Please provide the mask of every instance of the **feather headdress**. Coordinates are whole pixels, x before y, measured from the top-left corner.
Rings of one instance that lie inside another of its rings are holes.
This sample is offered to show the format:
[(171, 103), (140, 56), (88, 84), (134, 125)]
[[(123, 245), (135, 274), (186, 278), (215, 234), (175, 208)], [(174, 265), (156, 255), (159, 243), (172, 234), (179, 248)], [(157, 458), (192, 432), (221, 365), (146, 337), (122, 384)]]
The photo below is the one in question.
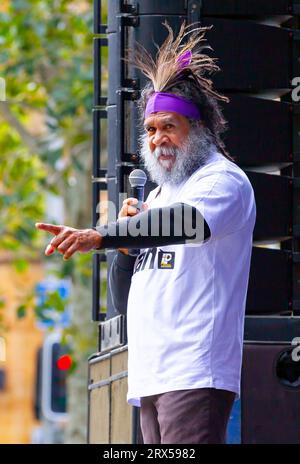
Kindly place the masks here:
[(136, 42), (136, 47), (129, 60), (135, 67), (141, 70), (143, 74), (151, 80), (154, 88), (154, 92), (166, 92), (180, 82), (187, 80), (193, 80), (197, 86), (207, 94), (219, 100), (229, 102), (228, 98), (217, 93), (213, 88), (212, 81), (204, 76), (220, 69), (215, 63), (217, 59), (209, 56), (203, 53), (204, 49), (213, 49), (206, 43), (205, 32), (213, 27), (197, 27), (193, 24), (186, 26), (184, 21), (176, 38), (174, 38), (174, 34), (172, 29), (167, 22), (162, 23), (168, 29), (168, 35), (166, 39), (160, 47), (156, 46), (158, 49), (154, 60), (148, 51), (140, 44)]

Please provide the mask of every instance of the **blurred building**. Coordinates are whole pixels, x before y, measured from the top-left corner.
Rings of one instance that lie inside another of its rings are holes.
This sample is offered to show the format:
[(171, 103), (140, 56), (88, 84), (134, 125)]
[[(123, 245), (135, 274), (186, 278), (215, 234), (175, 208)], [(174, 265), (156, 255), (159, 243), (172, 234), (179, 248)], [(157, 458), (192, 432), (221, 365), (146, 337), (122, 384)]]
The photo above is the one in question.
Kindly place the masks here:
[(9, 259), (2, 254), (0, 261), (0, 294), (4, 297), (3, 318), (7, 329), (1, 333), (2, 341), (2, 351), (5, 355), (0, 363), (1, 374), (0, 383), (0, 444), (7, 444), (18, 443), (23, 444), (31, 442), (32, 430), (39, 424), (34, 415), (34, 407), (36, 360), (37, 350), (42, 345), (43, 333), (37, 326), (32, 311), (28, 311), (26, 317), (18, 320), (16, 312), (21, 297), (43, 277), (43, 270), (40, 263), (31, 263), (30, 270), (22, 273), (16, 272)]

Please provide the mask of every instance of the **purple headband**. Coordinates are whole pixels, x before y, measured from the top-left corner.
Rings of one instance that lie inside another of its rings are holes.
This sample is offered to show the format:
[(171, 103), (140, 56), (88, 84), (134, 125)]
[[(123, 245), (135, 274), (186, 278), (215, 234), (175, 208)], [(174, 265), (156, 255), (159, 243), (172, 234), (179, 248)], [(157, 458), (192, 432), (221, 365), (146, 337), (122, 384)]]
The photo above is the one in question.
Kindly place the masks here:
[(194, 103), (180, 96), (175, 95), (175, 94), (159, 92), (154, 92), (156, 93), (152, 94), (147, 103), (145, 113), (145, 118), (149, 116), (152, 113), (162, 111), (166, 111), (175, 112), (180, 114), (188, 118), (198, 120), (201, 118), (199, 109)]

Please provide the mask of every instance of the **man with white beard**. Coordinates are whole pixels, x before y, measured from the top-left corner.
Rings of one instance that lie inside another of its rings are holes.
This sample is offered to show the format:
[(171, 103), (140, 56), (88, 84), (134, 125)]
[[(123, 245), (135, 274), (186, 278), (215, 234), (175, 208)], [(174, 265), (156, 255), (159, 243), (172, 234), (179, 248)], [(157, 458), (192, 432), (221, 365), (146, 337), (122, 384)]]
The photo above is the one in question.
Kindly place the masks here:
[[(147, 134), (141, 137), (141, 156), (152, 180), (159, 185), (161, 185), (166, 182), (177, 184), (188, 178), (194, 171), (204, 165), (210, 155), (215, 150), (215, 146), (203, 126), (194, 125), (192, 120), (189, 126), (189, 132), (182, 146), (169, 146), (166, 144), (156, 146), (152, 152), (148, 143)], [(174, 113), (173, 118), (177, 118), (176, 113)], [(145, 121), (145, 127), (147, 131), (147, 124)], [(164, 112), (159, 114), (163, 116)]]
[[(233, 161), (225, 150), (221, 135), (226, 125), (217, 100), (228, 100), (214, 91), (210, 80), (204, 78), (204, 73), (217, 69), (213, 59), (201, 53), (205, 28), (188, 29), (183, 25), (175, 40), (171, 28), (166, 24), (169, 34), (154, 61), (141, 47), (135, 53), (135, 64), (151, 81), (142, 91), (139, 107), (145, 133), (141, 138), (141, 156), (151, 178), (158, 186), (150, 192), (141, 212), (136, 209), (137, 199), (129, 198), (124, 201), (117, 221), (98, 228), (81, 230), (38, 223), (37, 227), (55, 235), (46, 250), (48, 256), (57, 249), (67, 259), (77, 251), (85, 252), (93, 249), (114, 248), (118, 250), (111, 269), (110, 284), (114, 305), (120, 313), (127, 307), (128, 353), (128, 403), (140, 407), (140, 419), (144, 443), (183, 444), (225, 443), (227, 423), (234, 398), (239, 396), (245, 307), (252, 247), (252, 236), (256, 214), (255, 201), (252, 187), (246, 175)], [(141, 249), (138, 256), (132, 255), (130, 249)], [(164, 217), (169, 219), (167, 233), (163, 223)]]

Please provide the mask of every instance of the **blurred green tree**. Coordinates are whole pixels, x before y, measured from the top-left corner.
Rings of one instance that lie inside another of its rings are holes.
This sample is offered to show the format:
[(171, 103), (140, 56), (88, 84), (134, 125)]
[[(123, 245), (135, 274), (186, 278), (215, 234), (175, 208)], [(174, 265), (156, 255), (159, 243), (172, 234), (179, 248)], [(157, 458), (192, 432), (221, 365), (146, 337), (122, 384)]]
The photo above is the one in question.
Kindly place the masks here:
[[(65, 223), (77, 227), (88, 227), (91, 222), (91, 168), (93, 71), (92, 66), (92, 27), (93, 13), (92, 0), (9, 0), (0, 5), (0, 77), (6, 80), (6, 100), (0, 103), (0, 249), (9, 252), (18, 271), (25, 270), (33, 257), (43, 258), (44, 235), (34, 229), (34, 223), (45, 219), (45, 194), (49, 191), (64, 198)], [(59, 276), (71, 275), (74, 285), (72, 326), (64, 333), (69, 345), (73, 346), (77, 367), (69, 383), (69, 401), (70, 421), (67, 434), (67, 442), (80, 443), (86, 442), (87, 357), (96, 348), (96, 327), (91, 322), (91, 255), (77, 255), (67, 262), (62, 262), (61, 256), (46, 258), (56, 262), (55, 271)], [(29, 293), (18, 309), (19, 316), (23, 317), (26, 312), (26, 306), (31, 304), (33, 295)], [(61, 303), (56, 299), (57, 307), (57, 311), (61, 310)], [(104, 19), (106, 15), (106, 2), (103, 2)], [(103, 51), (103, 59), (107, 59), (107, 52)], [(42, 314), (41, 308), (37, 308), (37, 313)]]

